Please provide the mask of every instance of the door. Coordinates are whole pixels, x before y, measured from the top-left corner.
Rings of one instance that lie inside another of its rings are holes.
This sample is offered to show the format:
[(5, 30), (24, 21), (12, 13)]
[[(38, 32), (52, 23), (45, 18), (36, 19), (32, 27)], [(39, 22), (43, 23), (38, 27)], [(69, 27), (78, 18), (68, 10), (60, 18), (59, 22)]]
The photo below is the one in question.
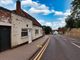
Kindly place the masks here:
[(11, 28), (10, 27), (4, 26), (0, 26), (0, 51), (3, 51), (10, 48), (11, 46), (10, 42), (11, 43), (10, 39), (11, 35), (10, 37), (11, 32), (10, 34)]

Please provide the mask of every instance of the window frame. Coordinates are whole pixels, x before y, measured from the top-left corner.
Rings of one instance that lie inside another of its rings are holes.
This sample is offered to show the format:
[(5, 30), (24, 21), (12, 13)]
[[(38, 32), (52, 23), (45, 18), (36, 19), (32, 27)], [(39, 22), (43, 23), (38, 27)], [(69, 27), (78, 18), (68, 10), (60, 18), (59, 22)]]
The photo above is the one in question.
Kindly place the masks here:
[(39, 34), (39, 30), (37, 29), (35, 29), (35, 34)]
[(21, 37), (29, 36), (28, 35), (28, 29), (24, 28), (22, 29), (21, 30)]

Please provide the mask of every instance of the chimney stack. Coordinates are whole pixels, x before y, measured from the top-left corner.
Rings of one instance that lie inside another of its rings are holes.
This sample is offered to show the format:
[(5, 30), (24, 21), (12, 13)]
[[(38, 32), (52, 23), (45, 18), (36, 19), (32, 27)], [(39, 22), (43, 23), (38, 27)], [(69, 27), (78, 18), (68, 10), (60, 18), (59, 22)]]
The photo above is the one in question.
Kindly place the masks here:
[(21, 10), (21, 4), (20, 0), (17, 0), (16, 5), (16, 11), (18, 14)]

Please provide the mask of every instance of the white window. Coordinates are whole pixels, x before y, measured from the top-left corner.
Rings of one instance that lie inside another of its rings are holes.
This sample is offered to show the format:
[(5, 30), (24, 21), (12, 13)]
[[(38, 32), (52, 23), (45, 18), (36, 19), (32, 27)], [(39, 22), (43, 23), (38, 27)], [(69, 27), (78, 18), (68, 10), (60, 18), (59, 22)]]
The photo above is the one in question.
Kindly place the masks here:
[(26, 29), (22, 29), (21, 34), (22, 37), (27, 36), (28, 36), (28, 30)]

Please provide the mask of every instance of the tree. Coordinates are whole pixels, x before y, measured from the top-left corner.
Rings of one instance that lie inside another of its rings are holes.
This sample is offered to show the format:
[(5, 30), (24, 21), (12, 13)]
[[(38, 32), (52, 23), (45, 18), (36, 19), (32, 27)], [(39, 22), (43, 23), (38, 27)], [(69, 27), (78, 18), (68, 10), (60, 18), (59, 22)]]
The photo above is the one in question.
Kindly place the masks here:
[(72, 11), (72, 17), (74, 18), (75, 22), (75, 28), (80, 28), (80, 0), (75, 0), (72, 2), (72, 6), (73, 10), (72, 9), (73, 13)]
[(71, 15), (67, 17), (66, 22), (66, 26), (64, 26), (71, 29), (74, 28), (80, 28), (80, 0), (76, 0), (72, 1), (72, 11)]
[(77, 20), (76, 26), (77, 24), (77, 26), (75, 27), (80, 28), (80, 20)]
[(49, 34), (52, 33), (52, 28), (49, 26), (42, 26), (43, 30), (44, 30), (45, 34)]
[(74, 28), (75, 27), (75, 23), (74, 19), (70, 16), (68, 16), (66, 20), (66, 27), (72, 29), (70, 28)]

